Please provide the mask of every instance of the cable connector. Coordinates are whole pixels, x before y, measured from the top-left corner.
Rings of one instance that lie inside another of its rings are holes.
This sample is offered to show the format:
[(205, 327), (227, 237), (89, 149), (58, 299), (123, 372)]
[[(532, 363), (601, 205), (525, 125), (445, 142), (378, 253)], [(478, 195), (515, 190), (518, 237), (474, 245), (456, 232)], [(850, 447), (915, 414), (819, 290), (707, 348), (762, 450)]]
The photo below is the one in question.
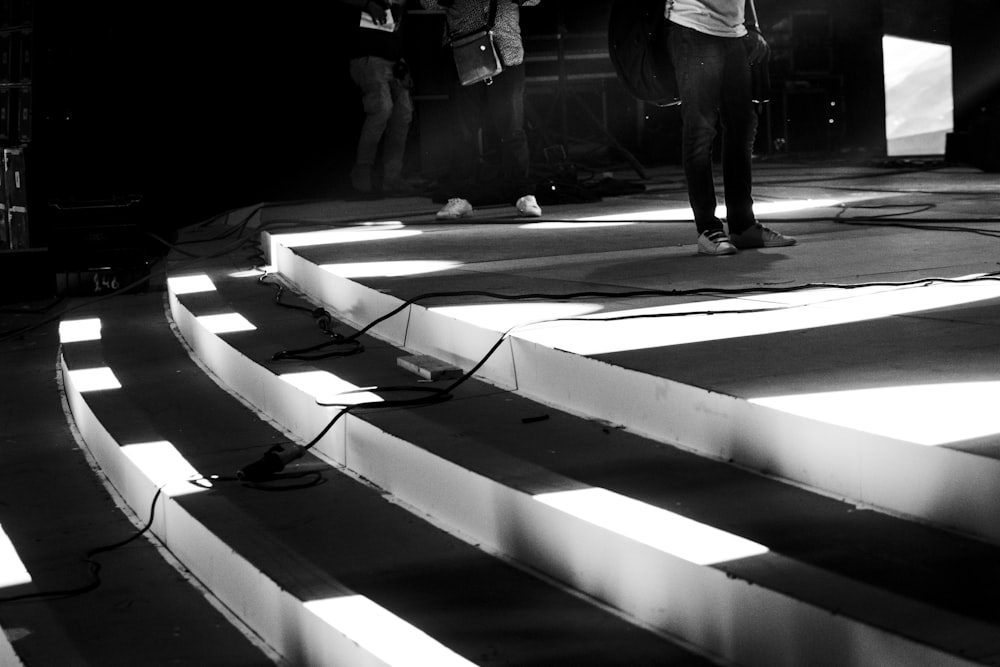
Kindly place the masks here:
[(262, 458), (242, 468), (236, 473), (239, 480), (253, 482), (264, 481), (273, 477), (282, 470), (290, 462), (303, 456), (306, 450), (301, 445), (288, 444), (284, 445), (275, 445), (264, 454)]
[(321, 331), (325, 333), (331, 333), (334, 326), (334, 321), (332, 315), (323, 308), (315, 308), (311, 313)]

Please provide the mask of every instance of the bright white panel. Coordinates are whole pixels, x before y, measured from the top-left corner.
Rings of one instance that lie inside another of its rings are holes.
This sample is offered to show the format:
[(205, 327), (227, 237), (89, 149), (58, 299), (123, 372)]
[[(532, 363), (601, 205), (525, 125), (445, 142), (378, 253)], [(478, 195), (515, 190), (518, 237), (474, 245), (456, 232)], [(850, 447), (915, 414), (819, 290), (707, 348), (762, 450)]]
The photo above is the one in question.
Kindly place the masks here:
[(533, 497), (538, 501), (597, 526), (696, 564), (709, 565), (763, 554), (769, 551), (765, 546), (705, 524), (602, 488), (588, 488), (578, 490), (541, 494)]
[(461, 266), (459, 262), (435, 260), (422, 260), (418, 261), (396, 261), (330, 264), (322, 265), (322, 269), (335, 275), (347, 278), (386, 277), (396, 277), (425, 274), (446, 271)]
[(228, 313), (224, 314), (208, 315), (195, 318), (212, 333), (218, 334), (256, 330), (255, 326), (239, 313)]
[(60, 342), (64, 344), (69, 343), (97, 340), (101, 340), (101, 334), (102, 324), (100, 318), (87, 318), (89, 319), (72, 320), (68, 320), (60, 322), (59, 329)]
[[(577, 354), (590, 355), (770, 334), (851, 323), (1000, 298), (1000, 281), (984, 280), (961, 283), (932, 283), (903, 287), (871, 287), (846, 290), (834, 288), (767, 294), (751, 297), (674, 305), (593, 315), (585, 321), (558, 322), (519, 331), (516, 335), (520, 338)], [(638, 316), (634, 319), (602, 321), (602, 317), (613, 317)], [(714, 315), (694, 314), (708, 311)]]
[[(674, 208), (632, 212), (580, 218), (581, 221), (594, 222), (627, 221), (689, 221), (693, 219), (693, 211), (688, 207), (678, 207)], [(755, 202), (754, 211), (758, 216), (835, 206), (843, 202), (839, 200), (825, 199), (816, 200), (790, 200), (771, 202)], [(726, 209), (724, 205), (720, 205), (717, 209), (717, 215), (721, 218), (726, 218)]]
[(800, 416), (873, 434), (928, 446), (938, 445), (1000, 434), (1000, 382), (968, 382), (885, 387), (749, 399), (753, 403)]
[[(176, 449), (169, 441), (156, 441), (152, 442), (122, 445), (122, 453), (134, 463), (158, 488), (162, 487), (165, 494), (172, 497), (204, 491), (211, 486), (210, 482), (201, 478), (200, 474)], [(198, 485), (191, 483), (192, 480), (199, 480)]]
[(381, 398), (376, 394), (369, 392), (326, 371), (308, 371), (282, 374), (279, 378), (314, 397), (318, 402), (327, 405), (353, 405), (362, 403), (381, 402)]
[(889, 156), (922, 155), (944, 155), (946, 146), (946, 137), (954, 128), (954, 113), (951, 46), (895, 37), (883, 36), (884, 81), (885, 91), (887, 152)]
[(474, 664), (465, 659), (423, 632), (369, 599), (359, 595), (353, 595), (305, 602), (304, 606), (322, 620), (383, 662), (394, 667), (470, 667)]
[(216, 287), (213, 281), (206, 274), (199, 274), (187, 276), (171, 277), (167, 280), (169, 289), (173, 294), (178, 295), (216, 291)]
[(32, 579), (19, 557), (13, 544), (0, 525), (0, 589), (30, 583)]
[(121, 388), (120, 382), (109, 367), (99, 367), (98, 368), (71, 370), (69, 372), (69, 376), (79, 392), (83, 393), (91, 391), (117, 389)]

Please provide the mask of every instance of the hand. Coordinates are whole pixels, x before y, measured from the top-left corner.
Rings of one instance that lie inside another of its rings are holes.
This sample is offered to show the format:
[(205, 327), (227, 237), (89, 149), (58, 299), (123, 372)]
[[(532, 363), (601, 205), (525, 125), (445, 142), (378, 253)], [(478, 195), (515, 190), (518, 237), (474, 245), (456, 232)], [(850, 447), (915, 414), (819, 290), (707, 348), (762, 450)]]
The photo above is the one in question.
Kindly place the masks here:
[(764, 36), (757, 30), (753, 29), (749, 29), (747, 35), (744, 37), (750, 65), (755, 65), (761, 62), (766, 62), (769, 58), (770, 52), (770, 48)]
[(379, 25), (384, 25), (387, 20), (387, 8), (382, 5), (382, 3), (377, 0), (368, 0), (362, 7), (363, 11), (368, 12), (371, 16), (374, 22)]

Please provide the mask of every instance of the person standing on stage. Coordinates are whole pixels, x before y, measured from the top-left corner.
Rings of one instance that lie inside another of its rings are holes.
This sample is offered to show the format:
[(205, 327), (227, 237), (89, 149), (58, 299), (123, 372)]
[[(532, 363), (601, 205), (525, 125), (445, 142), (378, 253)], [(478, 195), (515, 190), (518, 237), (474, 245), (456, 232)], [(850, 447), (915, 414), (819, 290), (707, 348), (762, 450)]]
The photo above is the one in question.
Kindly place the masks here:
[[(454, 180), (449, 186), (447, 203), (437, 214), (438, 219), (452, 219), (472, 215), (473, 207), (470, 198), (481, 203), (492, 203), (496, 201), (514, 201), (518, 215), (536, 217), (542, 213), (534, 194), (535, 187), (530, 180), (530, 152), (524, 125), (524, 51), (520, 27), (520, 7), (538, 5), (541, 0), (497, 0), (493, 33), (503, 70), (490, 81), (461, 87), (455, 77), (455, 102), (459, 123), (458, 129), (460, 145)], [(447, 33), (452, 36), (463, 35), (484, 27), (488, 21), (490, 0), (420, 0), (425, 9), (444, 9)], [(501, 166), (501, 175), (491, 183), (476, 182), (480, 152), (478, 146), (478, 131), (490, 123), (498, 135)]]
[(346, 4), (360, 7), (360, 21), (354, 31), (349, 53), (350, 76), (360, 89), (365, 116), (357, 146), (355, 160), (351, 173), (351, 185), (356, 192), (365, 195), (375, 194), (380, 187), (374, 171), (380, 145), (382, 172), (380, 191), (387, 195), (414, 194), (414, 189), (401, 178), (408, 133), (413, 113), (413, 105), (410, 92), (413, 82), (403, 56), (403, 40), (401, 28), (404, 18), (404, 0), (341, 0)]
[[(675, 71), (681, 103), (683, 167), (698, 236), (698, 253), (708, 255), (730, 255), (747, 248), (791, 246), (797, 241), (757, 223), (753, 212), (751, 159), (758, 118), (752, 98), (751, 66), (769, 58), (769, 47), (761, 32), (753, 0), (667, 0), (665, 10), (668, 50)], [(721, 221), (716, 215), (717, 200), (714, 182), (712, 155), (717, 125), (721, 123), (724, 196), (727, 212), (728, 236)]]

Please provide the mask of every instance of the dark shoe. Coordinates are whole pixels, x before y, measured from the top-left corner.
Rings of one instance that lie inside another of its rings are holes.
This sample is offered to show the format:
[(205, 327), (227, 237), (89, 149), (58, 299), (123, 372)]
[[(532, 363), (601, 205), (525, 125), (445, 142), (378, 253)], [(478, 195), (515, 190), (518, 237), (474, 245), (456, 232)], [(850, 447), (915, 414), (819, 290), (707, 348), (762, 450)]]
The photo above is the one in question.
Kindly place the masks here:
[(733, 245), (739, 249), (782, 247), (794, 245), (798, 242), (795, 238), (783, 235), (759, 223), (755, 223), (751, 228), (739, 233), (730, 233), (730, 239)]

